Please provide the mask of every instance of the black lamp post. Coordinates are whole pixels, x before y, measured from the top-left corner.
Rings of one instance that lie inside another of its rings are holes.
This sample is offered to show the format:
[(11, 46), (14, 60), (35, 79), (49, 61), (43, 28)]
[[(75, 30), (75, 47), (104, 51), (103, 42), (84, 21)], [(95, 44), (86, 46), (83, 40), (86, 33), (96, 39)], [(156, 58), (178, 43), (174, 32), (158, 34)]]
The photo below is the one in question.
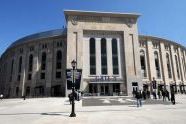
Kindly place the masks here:
[(75, 75), (74, 74), (76, 73), (74, 73), (76, 65), (76, 63), (77, 63), (74, 59), (71, 63), (73, 69), (72, 74), (72, 110), (70, 116), (71, 117), (76, 117), (75, 110), (75, 104), (74, 100), (75, 94)]

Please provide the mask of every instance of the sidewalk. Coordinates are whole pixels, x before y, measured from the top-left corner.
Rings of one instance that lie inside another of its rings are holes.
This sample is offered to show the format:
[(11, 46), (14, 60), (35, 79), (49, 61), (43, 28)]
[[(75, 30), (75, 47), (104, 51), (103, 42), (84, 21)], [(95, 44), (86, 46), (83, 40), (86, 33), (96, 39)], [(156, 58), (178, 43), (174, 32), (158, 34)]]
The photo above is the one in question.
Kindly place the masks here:
[(74, 124), (72, 123), (79, 124), (121, 124), (125, 123), (136, 124), (185, 124), (186, 120), (185, 116), (186, 114), (186, 95), (177, 95), (176, 97), (177, 105), (171, 105), (155, 104), (144, 105), (138, 109), (135, 105), (130, 105), (108, 106), (92, 106), (82, 107), (82, 101), (76, 101), (75, 107), (75, 111), (77, 116), (73, 118), (69, 117), (71, 110), (71, 106), (69, 103), (68, 98), (48, 98), (28, 99), (24, 100), (20, 99), (5, 99), (0, 102), (0, 124), (58, 124)]

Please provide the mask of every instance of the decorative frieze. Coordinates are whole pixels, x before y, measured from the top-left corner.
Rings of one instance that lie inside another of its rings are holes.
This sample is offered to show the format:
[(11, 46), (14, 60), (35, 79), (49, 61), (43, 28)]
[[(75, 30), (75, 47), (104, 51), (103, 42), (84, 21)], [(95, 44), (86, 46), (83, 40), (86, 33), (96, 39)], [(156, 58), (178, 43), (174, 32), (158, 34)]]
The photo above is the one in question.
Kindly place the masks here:
[(116, 31), (100, 31), (88, 30), (84, 30), (83, 32), (84, 36), (90, 37), (95, 36), (104, 37), (113, 36), (117, 37), (115, 36), (120, 37), (122, 34), (122, 32)]
[(73, 25), (77, 25), (79, 21), (80, 22), (90, 22), (105, 23), (121, 23), (126, 24), (129, 28), (133, 27), (131, 26), (136, 23), (136, 19), (134, 18), (128, 18), (130, 17), (123, 18), (119, 17), (121, 18), (117, 17), (108, 17), (92, 16), (68, 16), (68, 18), (71, 22)]

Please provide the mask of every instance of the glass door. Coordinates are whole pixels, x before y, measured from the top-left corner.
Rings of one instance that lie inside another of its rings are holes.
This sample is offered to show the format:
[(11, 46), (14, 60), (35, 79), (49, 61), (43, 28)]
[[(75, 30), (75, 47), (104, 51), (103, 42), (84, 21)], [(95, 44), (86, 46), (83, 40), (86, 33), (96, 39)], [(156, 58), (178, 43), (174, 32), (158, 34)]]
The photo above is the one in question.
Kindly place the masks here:
[(109, 88), (108, 84), (101, 84), (101, 89), (100, 87), (101, 91), (101, 95), (105, 95), (103, 96), (109, 95)]

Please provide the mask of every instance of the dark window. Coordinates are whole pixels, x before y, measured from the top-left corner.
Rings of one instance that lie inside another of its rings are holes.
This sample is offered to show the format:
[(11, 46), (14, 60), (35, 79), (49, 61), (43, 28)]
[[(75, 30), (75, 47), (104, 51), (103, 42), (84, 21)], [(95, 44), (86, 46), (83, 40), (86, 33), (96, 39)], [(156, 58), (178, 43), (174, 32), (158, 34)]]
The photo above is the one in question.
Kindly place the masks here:
[(44, 51), (42, 54), (41, 66), (41, 70), (45, 70), (46, 68), (46, 53)]
[(57, 69), (61, 69), (62, 67), (61, 62), (57, 62), (57, 66), (56, 64), (57, 68)]
[(107, 74), (107, 49), (105, 48), (107, 48), (106, 44), (107, 46), (106, 41), (106, 40), (107, 39), (103, 38), (101, 40), (101, 70), (102, 74)]
[(118, 51), (117, 40), (116, 39), (112, 39), (112, 60), (113, 64), (112, 62), (113, 66), (113, 74), (119, 74), (118, 61)]
[(29, 67), (30, 68), (27, 70), (31, 72), (33, 67), (33, 57), (32, 53), (29, 57)]
[(90, 48), (90, 75), (95, 75), (96, 73), (96, 46), (95, 39), (94, 38), (90, 38), (89, 46)]
[(157, 78), (160, 78), (161, 77), (160, 70), (159, 61), (159, 57), (157, 52), (154, 52), (155, 62), (156, 74), (157, 72)]
[(46, 49), (47, 48), (47, 44), (42, 44), (42, 49)]
[(59, 49), (57, 52), (56, 59), (56, 69), (61, 69), (62, 67), (62, 53)]
[(172, 78), (172, 75), (170, 63), (169, 54), (167, 53), (166, 55), (167, 65), (168, 77), (171, 78)]
[(11, 65), (11, 71), (10, 69), (11, 72), (9, 81), (11, 82), (12, 80), (13, 68), (14, 64), (14, 60), (12, 60)]
[(28, 74), (28, 75), (27, 79), (30, 80), (32, 79), (32, 74)]
[(34, 51), (34, 47), (32, 47), (34, 46), (30, 47), (30, 51)]
[(23, 48), (21, 48), (19, 49), (20, 53), (23, 53)]
[(30, 94), (30, 87), (27, 87), (26, 90), (26, 96), (29, 96)]
[(41, 73), (40, 75), (40, 79), (45, 79), (45, 73)]
[(22, 67), (22, 57), (20, 57), (19, 60), (19, 68), (18, 72), (21, 73)]
[(145, 53), (142, 49), (140, 52), (140, 56), (141, 68), (141, 72), (144, 78), (145, 77), (147, 76), (146, 73), (146, 68), (145, 57)]
[(178, 79), (180, 79), (180, 76), (179, 65), (177, 56), (175, 54), (176, 67)]
[(21, 76), (19, 75), (18, 74), (17, 81), (20, 81)]
[(60, 47), (62, 47), (62, 42), (60, 42)]
[(11, 76), (13, 72), (14, 60), (12, 60), (11, 67)]
[(118, 93), (120, 92), (120, 84), (118, 83), (114, 84), (113, 85), (113, 92)]
[(56, 72), (56, 79), (60, 79), (61, 77), (61, 72)]
[(16, 96), (18, 96), (19, 91), (19, 87), (16, 87)]
[(62, 47), (62, 41), (58, 42), (57, 43), (57, 47)]

